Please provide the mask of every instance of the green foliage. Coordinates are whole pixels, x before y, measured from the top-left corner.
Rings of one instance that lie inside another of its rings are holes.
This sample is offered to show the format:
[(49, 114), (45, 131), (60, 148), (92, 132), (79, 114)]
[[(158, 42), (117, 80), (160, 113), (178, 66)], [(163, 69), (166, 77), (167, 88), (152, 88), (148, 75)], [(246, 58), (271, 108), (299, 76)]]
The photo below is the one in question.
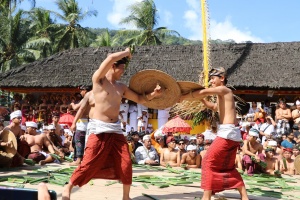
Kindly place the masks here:
[(208, 121), (211, 124), (215, 122), (219, 121), (219, 116), (217, 112), (213, 112), (212, 110), (206, 108), (206, 109), (203, 110), (197, 113), (194, 113), (192, 117), (193, 121), (193, 126), (194, 126), (201, 125), (199, 124), (206, 122), (204, 121)]

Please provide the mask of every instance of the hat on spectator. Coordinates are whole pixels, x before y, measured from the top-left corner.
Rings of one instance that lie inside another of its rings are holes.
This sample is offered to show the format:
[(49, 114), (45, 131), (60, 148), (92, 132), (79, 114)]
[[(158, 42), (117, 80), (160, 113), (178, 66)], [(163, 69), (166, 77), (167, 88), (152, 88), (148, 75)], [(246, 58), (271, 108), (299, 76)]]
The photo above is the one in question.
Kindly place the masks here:
[(142, 112), (148, 112), (148, 109), (143, 109)]
[(155, 138), (159, 137), (163, 137), (164, 136), (162, 132), (162, 129), (159, 129), (155, 131), (154, 136)]
[(200, 137), (204, 139), (204, 135), (202, 134), (197, 134), (196, 136), (197, 138)]
[(166, 144), (170, 144), (168, 143), (175, 141), (175, 138), (172, 136), (168, 136), (166, 140)]
[(10, 118), (11, 120), (18, 117), (22, 117), (22, 112), (19, 110), (17, 110), (15, 111), (10, 114)]
[(299, 104), (300, 106), (300, 101), (298, 99), (295, 104), (298, 106)]
[(49, 124), (51, 125), (48, 125), (48, 130), (55, 130), (56, 129), (54, 125), (53, 124)]
[(26, 131), (26, 126), (22, 125), (21, 126), (21, 130)]
[(44, 130), (48, 130), (48, 126), (43, 125), (42, 129)]
[(259, 137), (259, 133), (257, 129), (252, 128), (249, 130), (249, 134), (250, 136)]
[(144, 136), (143, 137), (143, 141), (148, 140), (152, 139), (151, 138), (150, 135), (146, 135)]
[(73, 136), (73, 133), (68, 129), (64, 129), (64, 132), (68, 134), (69, 136)]
[(287, 152), (293, 153), (293, 152), (292, 148), (283, 148), (283, 152), (289, 151)]
[(268, 146), (277, 146), (277, 142), (273, 140), (269, 141), (268, 142)]
[(192, 138), (191, 136), (189, 140), (192, 141), (190, 140), (194, 140), (198, 139), (194, 136), (192, 136)]
[(188, 145), (187, 147), (187, 151), (196, 150), (198, 148), (194, 145)]
[(26, 127), (30, 127), (37, 128), (37, 124), (35, 122), (31, 121), (29, 122), (25, 122), (26, 126)]

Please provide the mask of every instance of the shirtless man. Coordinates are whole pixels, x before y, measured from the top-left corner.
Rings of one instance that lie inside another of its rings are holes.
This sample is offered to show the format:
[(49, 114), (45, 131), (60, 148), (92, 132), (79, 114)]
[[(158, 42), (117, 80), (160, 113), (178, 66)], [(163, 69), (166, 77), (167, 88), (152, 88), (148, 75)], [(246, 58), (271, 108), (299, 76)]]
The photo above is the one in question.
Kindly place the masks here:
[(267, 165), (267, 167), (265, 169), (265, 173), (272, 175), (276, 175), (275, 171), (279, 170), (279, 164), (278, 159), (274, 157), (274, 149), (269, 147), (265, 150), (265, 154), (266, 156), (265, 161)]
[[(263, 145), (262, 145), (256, 141), (259, 136), (259, 131), (256, 129), (252, 128), (251, 130), (250, 128), (248, 140), (246, 140), (244, 141), (243, 150), (244, 155), (243, 160), (246, 170), (245, 173), (249, 174), (247, 175), (252, 175), (254, 174), (254, 170), (259, 168), (259, 166), (257, 163), (261, 162), (259, 161), (264, 161), (264, 156), (262, 153), (263, 149)], [(255, 163), (251, 158), (251, 157), (255, 157)]]
[(292, 111), (292, 116), (294, 123), (298, 124), (300, 121), (300, 102), (298, 99), (295, 103), (296, 107), (297, 108)]
[(22, 136), (21, 124), (22, 118), (22, 114), (20, 110), (19, 110), (12, 112), (10, 115), (11, 122), (10, 125), (6, 126), (1, 132), (0, 130), (0, 136), (4, 129), (5, 130), (10, 130), (15, 136), (17, 140), (18, 147), (17, 148), (17, 152), (13, 158), (11, 165), (11, 167), (17, 167), (23, 165), (24, 159), (25, 156), (29, 154), (30, 150), (29, 151), (28, 145), (24, 140), (24, 136)]
[(178, 167), (180, 163), (180, 151), (179, 151), (175, 149), (176, 145), (175, 138), (172, 136), (168, 136), (166, 140), (166, 143), (168, 147), (163, 149), (162, 153), (161, 154), (160, 161), (160, 165), (165, 167), (169, 165), (169, 166), (174, 167)]
[(279, 108), (275, 111), (277, 123), (277, 132), (283, 134), (286, 132), (284, 131), (290, 131), (289, 121), (292, 117), (291, 111), (290, 109), (286, 107), (286, 100), (282, 98), (278, 100)]
[[(62, 129), (61, 127), (59, 123), (58, 124), (60, 117), (59, 113), (53, 113), (52, 116), (52, 124), (53, 124), (55, 128), (55, 132), (59, 137), (61, 134)], [(62, 143), (62, 140), (61, 141)]]
[(186, 169), (193, 168), (199, 168), (200, 166), (200, 160), (201, 158), (199, 154), (197, 154), (197, 146), (195, 145), (189, 145), (188, 144), (187, 149), (188, 152), (183, 154), (182, 157), (180, 164), (186, 164)]
[(280, 170), (282, 174), (293, 175), (295, 175), (294, 161), (295, 160), (291, 158), (293, 152), (291, 148), (287, 148), (283, 149), (283, 157), (281, 161), (280, 159)]
[(75, 155), (73, 157), (77, 159), (73, 162), (69, 164), (72, 166), (76, 166), (80, 164), (82, 160), (84, 152), (85, 145), (88, 139), (89, 134), (87, 134), (88, 126), (88, 119), (93, 119), (93, 115), (95, 104), (94, 95), (92, 91), (90, 91), (89, 92), (90, 88), (85, 87), (81, 87), (82, 91), (81, 92), (82, 97), (83, 95), (83, 99), (77, 104), (73, 107), (74, 110), (78, 110), (76, 114), (70, 129), (72, 132), (76, 131), (72, 142), (74, 150)]
[[(231, 189), (236, 188), (240, 193), (243, 200), (248, 199), (246, 189), (240, 174), (235, 167), (235, 158), (237, 149), (242, 138), (238, 127), (235, 127), (236, 121), (236, 114), (235, 103), (233, 93), (230, 89), (226, 87), (227, 81), (225, 69), (221, 67), (219, 68), (214, 68), (209, 72), (211, 88), (193, 91), (189, 94), (182, 96), (181, 100), (197, 99), (201, 99), (202, 103), (208, 108), (214, 111), (218, 111), (219, 113), (220, 125), (217, 133), (217, 137), (212, 144), (202, 162), (202, 170), (201, 187), (204, 191), (203, 200), (210, 200), (213, 193), (222, 191), (225, 189)], [(205, 97), (212, 95), (217, 95), (217, 104), (204, 99)]]
[(76, 185), (82, 186), (87, 183), (93, 178), (117, 179), (122, 181), (123, 185), (123, 200), (129, 200), (130, 185), (132, 184), (132, 165), (127, 142), (122, 131), (119, 120), (119, 111), (121, 99), (125, 98), (141, 104), (158, 97), (162, 94), (161, 88), (158, 84), (150, 94), (139, 95), (132, 91), (124, 84), (118, 82), (124, 72), (126, 63), (131, 57), (130, 49), (128, 48), (124, 51), (109, 54), (106, 59), (102, 62), (100, 66), (93, 75), (92, 79), (93, 85), (93, 91), (95, 103), (93, 118), (89, 123), (89, 137), (85, 149), (85, 154), (81, 163), (74, 172), (68, 184), (66, 185), (62, 196), (64, 200), (70, 199), (70, 195), (72, 188)]
[(46, 135), (47, 134), (41, 134), (37, 135), (36, 130), (37, 124), (34, 122), (26, 122), (26, 125), (28, 134), (24, 135), (25, 139), (30, 147), (31, 152), (28, 157), (28, 158), (33, 160), (37, 163), (41, 165), (45, 165), (46, 163), (50, 163), (54, 161), (54, 158), (45, 152), (43, 151), (43, 147), (47, 148), (50, 153), (55, 154), (55, 153), (54, 149)]

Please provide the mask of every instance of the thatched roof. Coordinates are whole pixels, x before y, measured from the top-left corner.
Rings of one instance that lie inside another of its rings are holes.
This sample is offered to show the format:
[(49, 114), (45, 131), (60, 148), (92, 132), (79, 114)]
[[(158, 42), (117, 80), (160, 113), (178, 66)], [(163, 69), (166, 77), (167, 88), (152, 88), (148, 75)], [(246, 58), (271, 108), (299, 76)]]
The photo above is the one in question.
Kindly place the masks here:
[[(291, 43), (277, 43), (257, 44), (253, 43), (235, 44), (216, 44), (211, 46), (211, 66), (222, 66), (227, 68), (229, 84), (238, 89), (284, 89), (295, 90), (300, 88), (300, 42), (293, 42)], [(91, 76), (105, 58), (108, 52), (122, 51), (125, 47), (112, 48), (104, 47), (102, 48), (82, 48), (65, 51), (54, 55), (46, 59), (27, 64), (0, 75), (0, 88), (73, 88), (82, 85), (91, 85)], [(199, 78), (199, 74), (202, 70), (202, 46), (196, 45), (192, 46), (148, 46), (136, 47), (136, 49), (129, 67), (122, 79), (123, 82), (129, 83), (130, 77), (137, 72), (144, 69), (159, 69), (169, 74), (178, 80), (186, 80), (198, 82)]]

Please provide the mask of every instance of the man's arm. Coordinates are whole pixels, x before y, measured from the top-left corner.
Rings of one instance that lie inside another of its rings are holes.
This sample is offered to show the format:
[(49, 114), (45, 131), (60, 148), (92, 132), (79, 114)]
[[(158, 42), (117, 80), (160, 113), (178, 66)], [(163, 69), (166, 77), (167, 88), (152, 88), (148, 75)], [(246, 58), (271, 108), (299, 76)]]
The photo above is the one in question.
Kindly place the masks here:
[(78, 120), (79, 119), (81, 118), (86, 109), (88, 105), (89, 94), (91, 93), (87, 93), (84, 97), (80, 102), (79, 105), (80, 103), (80, 107), (77, 112), (73, 120), (71, 127), (70, 126), (71, 131), (75, 131), (76, 129), (76, 124)]
[[(82, 102), (82, 99), (80, 102), (76, 104), (72, 102), (70, 105), (71, 106), (73, 110), (77, 111), (80, 107)], [(85, 96), (86, 96), (86, 95), (85, 94)]]
[(181, 164), (185, 164), (186, 162), (187, 153), (184, 153), (182, 156), (180, 163)]
[(166, 165), (166, 163), (164, 161), (164, 148), (161, 152), (160, 163), (160, 165), (165, 167)]
[(107, 56), (106, 58), (101, 64), (96, 72), (94, 73), (92, 78), (93, 84), (99, 82), (99, 80), (103, 78), (112, 66), (114, 62), (115, 62), (122, 59), (122, 58), (127, 57), (131, 58), (130, 48), (126, 48), (125, 51), (124, 51), (113, 53)]
[(201, 100), (201, 101), (204, 105), (206, 107), (211, 110), (216, 111), (217, 111), (218, 107), (217, 108), (217, 103), (215, 103), (208, 101), (204, 99)]
[(148, 94), (142, 94), (140, 95), (136, 93), (126, 86), (124, 84), (124, 96), (125, 98), (133, 101), (139, 104), (145, 104), (146, 102), (151, 100), (157, 97), (161, 96), (162, 92), (161, 88), (158, 84), (154, 89), (153, 92), (152, 92)]
[(282, 118), (283, 116), (284, 118), (289, 120), (290, 119), (292, 118), (291, 111), (290, 109), (287, 109), (287, 114), (282, 114)]
[(54, 148), (53, 147), (46, 135), (44, 136), (43, 137), (43, 143), (47, 148), (50, 153), (55, 154)]
[(194, 165), (188, 165), (188, 168), (199, 168), (200, 166), (200, 159), (201, 159), (199, 154), (197, 155), (196, 156), (196, 164)]
[(225, 86), (217, 86), (219, 87), (203, 89), (194, 91), (188, 94), (184, 95), (182, 95), (180, 100), (182, 101), (183, 100), (202, 99), (207, 96), (212, 95), (224, 95), (230, 91), (231, 91), (230, 89)]

